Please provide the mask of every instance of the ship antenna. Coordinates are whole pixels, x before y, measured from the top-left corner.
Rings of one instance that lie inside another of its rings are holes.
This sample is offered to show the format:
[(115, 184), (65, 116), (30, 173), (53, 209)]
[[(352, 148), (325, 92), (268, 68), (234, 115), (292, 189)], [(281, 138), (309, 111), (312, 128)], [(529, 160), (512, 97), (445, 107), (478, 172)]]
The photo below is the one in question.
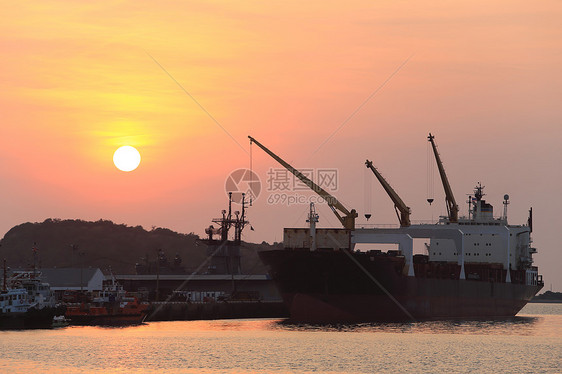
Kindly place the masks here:
[(480, 201), (485, 194), (483, 192), (484, 186), (481, 185), (481, 182), (478, 182), (477, 186), (475, 188), (475, 192), (474, 194), (477, 201)]
[(232, 196), (232, 192), (229, 192), (229, 206), (227, 219), (230, 220), (231, 218), (231, 212)]
[(310, 204), (310, 209), (309, 213), (308, 218), (306, 221), (310, 223), (310, 250), (314, 252), (317, 248), (316, 237), (316, 224), (319, 220), (319, 215), (316, 213), (314, 204), (312, 201)]
[(469, 193), (467, 202), (468, 204), (468, 218), (470, 221), (471, 217), (472, 211), (472, 206), (473, 198)]
[[(250, 186), (253, 186), (253, 166), (252, 147), (252, 141), (250, 138), (249, 153), (249, 159), (250, 177)], [(252, 196), (250, 196), (249, 206), (252, 206)]]
[(507, 220), (507, 206), (509, 203), (509, 195), (507, 194), (504, 195), (504, 200), (503, 205), (504, 203), (503, 219)]

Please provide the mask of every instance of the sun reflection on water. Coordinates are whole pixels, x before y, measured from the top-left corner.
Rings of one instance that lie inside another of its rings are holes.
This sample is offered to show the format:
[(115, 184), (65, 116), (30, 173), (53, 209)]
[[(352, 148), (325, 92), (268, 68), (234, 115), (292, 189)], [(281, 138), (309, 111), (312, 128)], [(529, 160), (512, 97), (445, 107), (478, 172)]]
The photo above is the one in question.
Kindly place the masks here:
[(54, 372), (77, 373), (87, 372), (132, 373), (235, 373), (338, 372), (369, 373), (385, 371), (398, 372), (465, 372), (483, 368), (487, 371), (559, 372), (562, 352), (562, 304), (557, 315), (525, 315), (503, 320), (472, 320), (430, 321), (407, 323), (375, 323), (328, 325), (290, 324), (281, 319), (256, 319), (199, 321), (153, 322), (138, 326), (117, 328), (79, 327), (33, 331), (0, 331), (0, 346), (2, 353), (0, 372)]

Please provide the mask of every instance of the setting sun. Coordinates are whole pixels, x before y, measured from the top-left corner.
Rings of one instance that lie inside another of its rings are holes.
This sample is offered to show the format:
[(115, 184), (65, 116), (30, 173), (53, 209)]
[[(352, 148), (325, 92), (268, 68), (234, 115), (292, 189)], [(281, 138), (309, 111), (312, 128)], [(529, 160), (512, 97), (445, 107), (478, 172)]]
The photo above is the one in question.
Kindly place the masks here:
[(141, 158), (140, 154), (137, 149), (131, 146), (122, 146), (116, 150), (114, 154), (113, 159), (115, 165), (119, 170), (127, 172), (135, 170), (138, 166), (140, 164)]

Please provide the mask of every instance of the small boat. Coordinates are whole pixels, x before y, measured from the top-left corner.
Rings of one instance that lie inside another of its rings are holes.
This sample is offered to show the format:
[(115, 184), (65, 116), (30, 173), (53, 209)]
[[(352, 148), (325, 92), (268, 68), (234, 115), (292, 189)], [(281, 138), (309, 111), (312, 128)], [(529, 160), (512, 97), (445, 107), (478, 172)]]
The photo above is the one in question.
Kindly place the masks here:
[(59, 315), (61, 316), (55, 316), (53, 319), (52, 323), (52, 327), (55, 328), (65, 327), (69, 325), (69, 320), (63, 315)]

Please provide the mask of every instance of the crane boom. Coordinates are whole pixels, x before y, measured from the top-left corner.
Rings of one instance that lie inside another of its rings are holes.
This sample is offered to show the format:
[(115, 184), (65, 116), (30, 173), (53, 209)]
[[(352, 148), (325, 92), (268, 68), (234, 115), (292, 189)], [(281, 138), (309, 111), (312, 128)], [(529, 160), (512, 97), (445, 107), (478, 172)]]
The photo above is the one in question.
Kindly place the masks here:
[(354, 208), (350, 211), (343, 206), (337, 199), (312, 181), (299, 171), (286, 162), (260, 143), (249, 135), (248, 137), (251, 143), (255, 143), (257, 145), (279, 163), (325, 200), (345, 229), (355, 230), (355, 219), (358, 215)]
[(373, 165), (372, 161), (366, 160), (365, 164), (367, 168), (370, 168), (377, 178), (386, 192), (394, 203), (396, 213), (398, 217), (401, 227), (406, 227), (410, 226), (410, 219), (411, 209), (406, 205), (395, 191)]
[(448, 213), (449, 221), (454, 223), (458, 221), (458, 216), (459, 208), (456, 202), (442, 163), (434, 141), (434, 136), (429, 133), (428, 139), (432, 146), (439, 172), (443, 185), (445, 191), (446, 199), (446, 204)]

